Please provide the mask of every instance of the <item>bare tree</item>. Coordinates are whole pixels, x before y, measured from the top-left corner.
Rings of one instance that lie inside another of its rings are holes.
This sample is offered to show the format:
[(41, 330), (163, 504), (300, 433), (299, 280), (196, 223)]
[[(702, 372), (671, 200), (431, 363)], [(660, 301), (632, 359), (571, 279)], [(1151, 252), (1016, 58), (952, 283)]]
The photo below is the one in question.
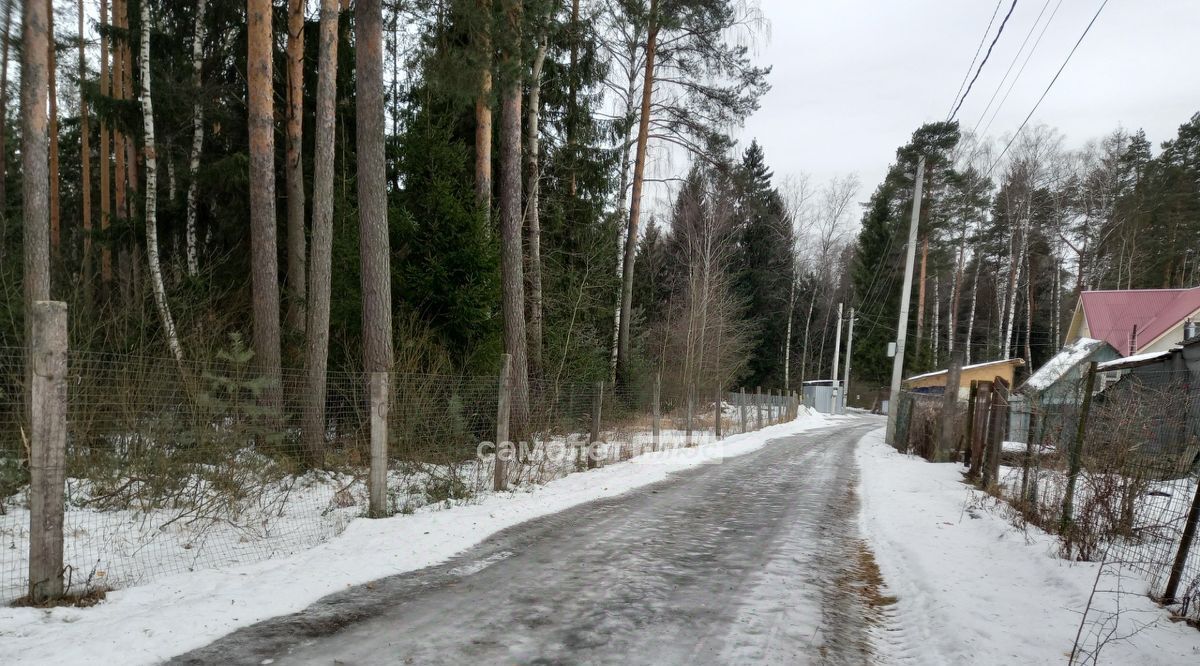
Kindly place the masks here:
[(333, 185), (337, 60), (338, 0), (322, 0), (320, 9), (318, 75), (316, 95), (311, 260), (309, 278), (305, 357), (306, 385), (302, 432), (305, 452), (312, 465), (320, 462), (325, 440), (326, 371), (328, 358), (333, 227)]
[(192, 49), (192, 86), (194, 97), (192, 111), (192, 142), (189, 159), (189, 183), (186, 206), (185, 241), (186, 262), (188, 274), (194, 277), (199, 273), (197, 226), (197, 220), (199, 197), (199, 184), (198, 177), (204, 137), (204, 122), (201, 86), (202, 82), (203, 51), (206, 34), (205, 16), (208, 0), (197, 0)]
[(287, 210), (287, 275), (286, 282), (288, 291), (287, 322), (292, 331), (303, 333), (305, 325), (305, 300), (306, 296), (305, 259), (305, 196), (302, 157), (304, 23), (305, 0), (288, 0), (287, 72), (287, 102), (286, 123), (287, 137), (285, 163)]
[(358, 168), (357, 189), (358, 195), (365, 368), (367, 372), (390, 371), (392, 362), (391, 272), (387, 212), (387, 192), (384, 147), (385, 143), (382, 32), (383, 19), (380, 0), (358, 0), (355, 4), (357, 161)]
[[(542, 322), (543, 318), (541, 240), (539, 201), (540, 186), (539, 149), (539, 125), (541, 109), (540, 90), (543, 67), (548, 47), (547, 28), (543, 24), (538, 37), (538, 45), (531, 68), (528, 110), (528, 199), (526, 204), (527, 214), (527, 262), (529, 289), (528, 307), (529, 311), (528, 330), (528, 362), (530, 376), (541, 377), (543, 373), (543, 351)], [(549, 16), (544, 17), (548, 22)]]
[(183, 356), (174, 321), (167, 301), (159, 257), (157, 226), (157, 157), (151, 88), (150, 39), (151, 25), (149, 3), (143, 0), (141, 4), (140, 58), (141, 62), (141, 95), (145, 148), (145, 215), (147, 256), (154, 298), (169, 347), (176, 361), (182, 365)]
[(250, 166), (251, 279), (253, 320), (253, 344), (257, 365), (267, 378), (269, 387), (262, 397), (269, 406), (278, 406), (280, 399), (281, 362), (275, 200), (272, 43), (272, 4), (270, 0), (247, 0), (247, 66)]

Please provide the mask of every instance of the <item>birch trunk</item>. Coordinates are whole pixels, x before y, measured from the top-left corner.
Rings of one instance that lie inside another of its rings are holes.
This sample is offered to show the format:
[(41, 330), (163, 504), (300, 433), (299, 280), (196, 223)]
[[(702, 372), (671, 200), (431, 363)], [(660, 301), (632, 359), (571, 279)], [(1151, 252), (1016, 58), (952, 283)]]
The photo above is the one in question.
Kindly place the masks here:
[(145, 222), (148, 265), (155, 302), (170, 350), (177, 363), (183, 364), (183, 354), (178, 338), (174, 321), (167, 301), (159, 257), (157, 226), (157, 160), (151, 89), (150, 54), (150, 27), (149, 2), (142, 0), (141, 5), (140, 57), (141, 89), (141, 103), (143, 119), (145, 154)]
[(325, 443), (326, 370), (328, 361), (333, 223), (333, 193), (337, 62), (338, 0), (322, 0), (320, 10), (318, 76), (316, 92), (313, 181), (312, 236), (309, 278), (305, 358), (306, 386), (302, 428), (303, 446), (310, 465), (320, 465)]
[(527, 236), (529, 296), (528, 355), (529, 372), (531, 377), (539, 378), (543, 375), (542, 322), (543, 316), (539, 197), (540, 185), (539, 154), (540, 86), (543, 67), (548, 45), (547, 36), (541, 35), (531, 70), (528, 116), (528, 167)]
[(654, 83), (656, 46), (659, 29), (657, 12), (658, 0), (650, 0), (648, 29), (647, 33), (645, 70), (642, 87), (642, 96), (632, 189), (629, 221), (624, 250), (624, 261), (622, 267), (622, 288), (618, 344), (617, 373), (619, 381), (627, 381), (630, 347), (630, 330), (634, 269), (643, 184), (645, 175), (651, 106)]
[(193, 42), (192, 47), (192, 86), (194, 97), (192, 112), (192, 141), (189, 159), (189, 182), (186, 205), (185, 244), (186, 262), (188, 275), (194, 277), (199, 274), (197, 231), (198, 200), (199, 188), (198, 175), (204, 136), (204, 122), (201, 87), (202, 83), (203, 49), (206, 33), (205, 17), (207, 0), (197, 0)]
[(971, 293), (971, 303), (966, 336), (964, 343), (964, 365), (970, 365), (973, 346), (973, 332), (975, 321), (978, 291), (978, 280), (980, 269), (982, 262), (982, 257), (977, 254), (975, 259), (976, 263), (976, 268), (974, 274)]
[(948, 331), (947, 352), (952, 355), (955, 349), (955, 344), (959, 322), (959, 312), (962, 280), (965, 267), (966, 235), (966, 226), (965, 222), (960, 236), (959, 251), (956, 259), (953, 279), (950, 309), (948, 320)]
[(287, 89), (285, 183), (287, 204), (287, 268), (286, 283), (288, 292), (287, 323), (293, 331), (303, 334), (305, 323), (306, 282), (305, 196), (302, 156), (304, 19), (305, 0), (288, 0), (288, 35), (286, 48), (287, 66)]
[(1019, 246), (1019, 252), (1010, 274), (1010, 284), (1006, 318), (1005, 337), (1003, 344), (1003, 354), (1002, 358), (1006, 359), (1010, 357), (1014, 335), (1016, 308), (1016, 303), (1028, 245), (1029, 219), (1028, 214), (1022, 228)]
[(796, 282), (794, 277), (790, 282), (785, 336), (784, 359), (784, 388), (785, 392), (790, 391), (791, 346), (796, 290)]
[(810, 304), (805, 321), (802, 349), (801, 370), (800, 383), (803, 385), (807, 377), (807, 368), (809, 361), (809, 343), (812, 315), (815, 306), (816, 294), (815, 289), (813, 295), (810, 300)]
[[(618, 194), (619, 208), (624, 209), (626, 192), (629, 186), (629, 175), (630, 165), (629, 150), (633, 142), (632, 132), (633, 128), (632, 122), (628, 122), (621, 146), (621, 161)], [(609, 382), (615, 386), (617, 369), (622, 296), (618, 294), (615, 300), (610, 356)], [(626, 103), (624, 117), (631, 120), (635, 111), (634, 102), (637, 86), (637, 69), (631, 65), (629, 69), (625, 99)], [(623, 268), (625, 252), (623, 230), (618, 227), (616, 241), (617, 255), (616, 274), (619, 279), (623, 279)], [(630, 62), (633, 63), (636, 53), (636, 44), (631, 43)]]
[(936, 369), (939, 364), (940, 321), (940, 276), (935, 274), (933, 279), (934, 295), (934, 305), (932, 317), (932, 350), (933, 364)]

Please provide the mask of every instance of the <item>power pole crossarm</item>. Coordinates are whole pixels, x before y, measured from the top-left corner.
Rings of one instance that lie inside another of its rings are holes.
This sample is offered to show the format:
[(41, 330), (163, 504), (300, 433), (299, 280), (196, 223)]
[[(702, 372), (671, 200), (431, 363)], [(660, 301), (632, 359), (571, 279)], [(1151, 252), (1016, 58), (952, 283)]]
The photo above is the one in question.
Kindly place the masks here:
[(906, 251), (905, 273), (903, 282), (897, 328), (896, 350), (890, 387), (888, 416), (885, 441), (890, 444), (894, 442), (901, 381), (903, 372), (904, 358), (915, 257), (916, 242), (920, 213), (925, 162), (924, 156), (919, 156), (917, 166), (912, 213)]

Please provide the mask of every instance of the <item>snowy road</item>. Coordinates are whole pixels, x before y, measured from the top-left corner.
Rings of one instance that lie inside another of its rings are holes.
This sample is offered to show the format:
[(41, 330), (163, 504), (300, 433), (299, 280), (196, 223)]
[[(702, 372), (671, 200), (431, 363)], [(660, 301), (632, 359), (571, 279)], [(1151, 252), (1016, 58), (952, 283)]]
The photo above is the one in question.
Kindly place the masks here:
[(179, 664), (302, 664), (619, 663), (624, 664), (793, 663), (862, 663), (870, 661), (870, 610), (863, 588), (862, 546), (858, 538), (854, 445), (865, 432), (882, 424), (879, 418), (860, 417), (829, 428), (775, 440), (754, 453), (678, 473), (666, 481), (507, 529), (445, 564), (371, 583), (326, 598), (302, 612), (247, 627), (209, 646), (177, 658)]

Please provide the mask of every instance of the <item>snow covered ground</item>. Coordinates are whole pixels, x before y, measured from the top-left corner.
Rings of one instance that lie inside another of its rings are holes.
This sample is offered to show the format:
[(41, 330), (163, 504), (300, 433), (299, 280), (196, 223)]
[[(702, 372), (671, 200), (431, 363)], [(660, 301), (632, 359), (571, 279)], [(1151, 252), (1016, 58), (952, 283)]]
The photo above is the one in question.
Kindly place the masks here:
[(643, 454), (630, 460), (507, 493), (478, 495), (475, 502), (446, 509), (426, 507), (385, 520), (352, 520), (341, 535), (314, 548), (269, 561), (164, 576), (142, 586), (110, 592), (105, 603), (88, 609), (64, 608), (48, 610), (0, 607), (0, 663), (116, 663), (129, 664), (152, 663), (203, 645), (235, 629), (271, 617), (298, 611), (327, 594), (389, 575), (418, 569), (447, 559), (506, 527), (663, 479), (670, 472), (757, 450), (769, 439), (827, 425), (832, 419), (804, 410), (797, 420), (695, 447)]
[[(1005, 506), (962, 484), (959, 464), (934, 464), (898, 453), (882, 441), (882, 430), (865, 436), (856, 455), (861, 469), (862, 526), (895, 603), (889, 611), (889, 629), (876, 640), (881, 657), (889, 663), (942, 664), (1066, 664), (1090, 598), (1092, 603), (1080, 640), (1086, 663), (1151, 665), (1200, 663), (1200, 631), (1175, 621), (1144, 595), (1146, 584), (1135, 573), (1059, 559), (1057, 539), (1032, 527), (1021, 532), (1004, 516)], [(1102, 592), (1091, 595), (1098, 573)]]

